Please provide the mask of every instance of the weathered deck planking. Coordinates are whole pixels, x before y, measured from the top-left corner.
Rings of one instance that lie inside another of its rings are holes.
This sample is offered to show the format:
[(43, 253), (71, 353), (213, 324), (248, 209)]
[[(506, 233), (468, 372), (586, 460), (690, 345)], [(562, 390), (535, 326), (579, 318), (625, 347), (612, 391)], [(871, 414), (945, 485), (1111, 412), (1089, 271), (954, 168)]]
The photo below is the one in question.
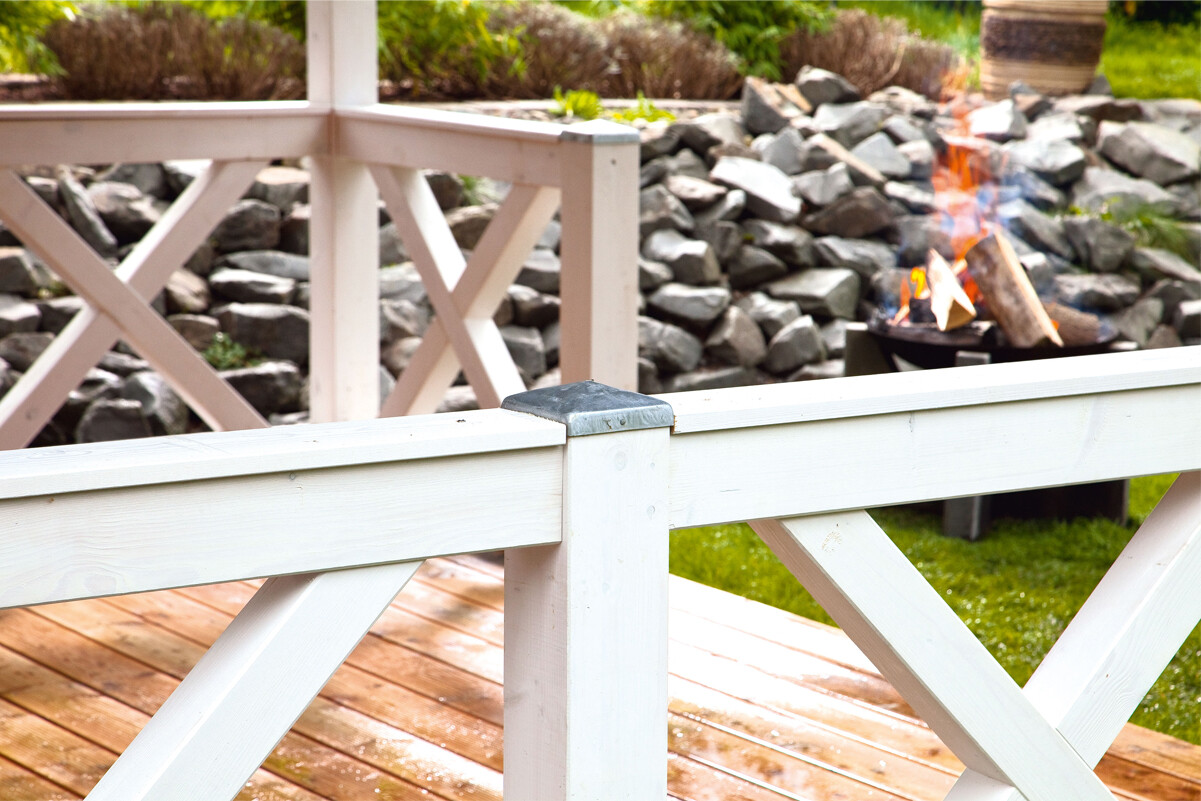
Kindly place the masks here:
[[(963, 767), (840, 631), (687, 581), (672, 579), (670, 632), (669, 794), (679, 800), (873, 799), (907, 801), (942, 798)], [(250, 781), (239, 798), (284, 801), (435, 798), (454, 801), (501, 798), (503, 595), (500, 567), (479, 559), (463, 557), (427, 562)], [(255, 583), (241, 582), (0, 612), (0, 800), (71, 799), (83, 796), (254, 592)], [(1201, 801), (1201, 748), (1129, 725), (1097, 769), (1117, 797), (1131, 801)]]

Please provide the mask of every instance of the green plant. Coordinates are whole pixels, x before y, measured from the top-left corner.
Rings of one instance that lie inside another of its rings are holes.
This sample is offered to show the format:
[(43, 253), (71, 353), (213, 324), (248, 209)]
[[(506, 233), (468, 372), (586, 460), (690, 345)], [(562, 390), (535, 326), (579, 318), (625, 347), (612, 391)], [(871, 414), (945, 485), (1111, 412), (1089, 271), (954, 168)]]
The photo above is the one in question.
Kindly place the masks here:
[(201, 354), (206, 361), (215, 369), (220, 370), (238, 369), (258, 364), (262, 359), (257, 353), (237, 342), (223, 332), (218, 332), (213, 338), (210, 344)]
[[(1198, 55), (1198, 43), (1201, 39), (1201, 23), (1196, 18), (1167, 25), (1156, 21), (1138, 22), (1111, 12), (1107, 19), (1107, 26), (1099, 71), (1107, 77), (1116, 96), (1142, 98), (1179, 97), (1201, 99), (1201, 59)], [(1196, 6), (1191, 3), (1145, 3), (1145, 7)]]
[(646, 0), (640, 6), (648, 15), (684, 21), (724, 45), (739, 58), (742, 72), (778, 81), (782, 78), (780, 56), (778, 50), (781, 41), (798, 29), (813, 32), (825, 29), (831, 21), (831, 14), (823, 4), (798, 0), (781, 0), (777, 2), (748, 2), (736, 0)]
[(650, 122), (665, 120), (670, 122), (676, 119), (675, 115), (669, 111), (658, 108), (653, 102), (647, 99), (640, 89), (637, 93), (635, 106), (627, 109), (621, 109), (611, 112), (608, 117), (618, 122), (629, 123), (639, 120)]
[(1069, 216), (1091, 216), (1113, 224), (1134, 235), (1137, 246), (1158, 248), (1170, 251), (1187, 260), (1191, 260), (1188, 237), (1180, 219), (1155, 204), (1124, 198), (1102, 204), (1096, 211), (1071, 206), (1068, 211)]
[(599, 96), (594, 92), (586, 90), (570, 90), (564, 93), (560, 87), (556, 86), (553, 93), (555, 104), (550, 111), (553, 115), (570, 119), (591, 120), (596, 119), (601, 116), (603, 110)]
[(33, 73), (52, 76), (61, 74), (62, 69), (52, 51), (42, 42), (41, 38), (46, 29), (56, 22), (73, 18), (79, 9), (75, 2), (56, 2), (52, 0), (29, 0), (25, 2), (0, 2), (0, 73)]

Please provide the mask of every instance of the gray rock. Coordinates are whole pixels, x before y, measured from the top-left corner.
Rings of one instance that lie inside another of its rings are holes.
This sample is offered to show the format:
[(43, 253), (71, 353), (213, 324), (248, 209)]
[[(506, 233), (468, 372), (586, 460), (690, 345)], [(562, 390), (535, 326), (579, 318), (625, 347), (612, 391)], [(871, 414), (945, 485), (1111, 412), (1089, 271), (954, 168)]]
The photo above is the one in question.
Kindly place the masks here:
[(1010, 169), (1002, 177), (1003, 184), (997, 196), (1002, 202), (1019, 197), (1041, 211), (1059, 211), (1067, 205), (1065, 193), (1039, 177), (1035, 173), (1023, 170)]
[(788, 324), (773, 336), (768, 346), (767, 356), (763, 366), (769, 372), (775, 375), (784, 375), (792, 372), (803, 365), (821, 361), (825, 358), (823, 341), (818, 327), (811, 316), (804, 315)]
[(798, 73), (793, 83), (814, 108), (826, 104), (836, 104), (851, 103), (860, 100), (860, 94), (857, 88), (842, 76), (830, 71), (806, 65)]
[(206, 159), (190, 159), (188, 160), (169, 160), (162, 163), (162, 169), (171, 195), (179, 195), (198, 177), (207, 171), (211, 162)]
[(464, 182), (455, 174), (439, 170), (423, 170), (423, 174), (440, 208), (444, 211), (460, 206), (464, 201)]
[(188, 426), (188, 410), (182, 399), (162, 377), (155, 372), (146, 371), (135, 373), (128, 377), (122, 385), (121, 397), (139, 402), (141, 413), (147, 420), (153, 433), (157, 435), (172, 435), (186, 433)]
[(53, 335), (46, 332), (16, 332), (0, 338), (0, 359), (7, 363), (14, 369), (22, 373), (27, 372), (32, 364), (50, 344), (53, 339)]
[(997, 210), (997, 215), (1004, 225), (1019, 237), (1039, 250), (1052, 253), (1069, 261), (1075, 257), (1075, 253), (1066, 235), (1062, 222), (1041, 212), (1028, 203), (1020, 199), (1001, 204)]
[(557, 220), (552, 219), (546, 226), (535, 245), (535, 247), (548, 249), (558, 253), (560, 248), (562, 228), (561, 223)]
[(720, 264), (724, 264), (734, 257), (745, 236), (741, 227), (736, 223), (729, 221), (715, 221), (697, 229), (693, 232), (695, 237), (708, 243), (712, 248), (715, 256)]
[(1156, 184), (1145, 179), (1134, 179), (1118, 171), (1095, 167), (1087, 167), (1082, 177), (1072, 186), (1072, 204), (1086, 211), (1101, 211), (1129, 203), (1150, 205), (1161, 211), (1172, 212), (1179, 203), (1174, 196)]
[(206, 276), (210, 274), (217, 255), (212, 243), (207, 241), (198, 246), (182, 267), (200, 276)]
[(99, 400), (109, 400), (119, 398), (124, 381), (122, 377), (98, 368), (91, 368), (87, 373), (82, 382), (69, 393), (67, 399), (53, 417), (53, 424), (63, 432), (63, 444), (68, 444), (68, 432), (74, 432), (89, 406)]
[(1188, 282), (1201, 282), (1201, 271), (1174, 253), (1166, 250), (1155, 248), (1135, 247), (1128, 258), (1129, 265), (1136, 270), (1154, 280), (1165, 278)]
[(436, 413), (449, 413), (476, 410), (480, 408), (478, 400), (474, 390), (470, 385), (451, 386), (445, 394), (442, 400), (436, 409)]
[(1138, 344), (1140, 348), (1145, 348), (1148, 344), (1151, 336), (1163, 320), (1164, 314), (1164, 302), (1157, 298), (1141, 298), (1132, 305), (1112, 316), (1111, 320), (1125, 338)]
[(454, 238), (459, 247), (466, 250), (471, 250), (475, 248), (499, 207), (495, 202), (481, 205), (460, 207), (447, 211), (444, 216)]
[(867, 100), (885, 105), (898, 114), (906, 115), (925, 120), (932, 119), (937, 112), (937, 105), (927, 97), (913, 90), (893, 85), (872, 93)]
[[(810, 171), (809, 161), (815, 164), (831, 165), (839, 163), (845, 164), (849, 170), (849, 176), (856, 185), (882, 187), (888, 178), (878, 170), (855, 155), (832, 137), (819, 133), (806, 140), (806, 164), (805, 171)], [(825, 158), (815, 157), (818, 152), (825, 154)]]
[(820, 326), (820, 330), (827, 359), (839, 359), (845, 354), (847, 321), (843, 319), (834, 319)]
[(1098, 143), (1100, 152), (1112, 161), (1132, 173), (1162, 186), (1193, 179), (1201, 175), (1201, 145), (1183, 133), (1152, 123), (1130, 122), (1123, 124), (1105, 122), (1100, 125)]
[(1079, 145), (1091, 140), (1096, 128), (1095, 124), (1092, 120), (1088, 120), (1089, 126), (1082, 125), (1081, 118), (1074, 114), (1061, 112), (1043, 115), (1028, 125), (1026, 139), (1032, 140), (1060, 141)]
[(730, 367), (714, 367), (704, 368), (670, 377), (663, 385), (662, 391), (671, 393), (680, 392), (722, 389), (759, 383), (757, 372), (749, 368), (734, 366)]
[(1117, 226), (1094, 217), (1069, 217), (1062, 218), (1064, 231), (1072, 245), (1082, 265), (1095, 272), (1106, 273), (1116, 272), (1123, 264), (1133, 249), (1136, 239), (1134, 235)]
[(163, 167), (158, 163), (123, 163), (114, 165), (96, 175), (96, 182), (113, 182), (133, 185), (144, 195), (168, 201), (174, 194), (169, 187)]
[(1186, 340), (1195, 340), (1201, 337), (1201, 300), (1188, 300), (1180, 304), (1173, 318), (1173, 326), (1180, 337)]
[[(664, 184), (656, 184), (641, 191), (639, 195), (639, 235), (644, 238), (657, 231), (669, 230), (691, 232), (694, 226), (694, 221), (691, 214), (679, 198), (672, 194)], [(678, 177), (677, 180), (700, 180)]]
[(278, 208), (262, 201), (250, 199), (239, 201), (224, 217), (213, 233), (216, 249), (223, 253), (246, 250), (274, 250), (279, 243), (282, 215)]
[(153, 432), (147, 419), (143, 416), (141, 404), (137, 400), (123, 399), (100, 399), (88, 406), (74, 432), (75, 442), (86, 443), (141, 438), (152, 436)]
[(664, 187), (691, 211), (695, 211), (709, 207), (723, 198), (730, 191), (725, 187), (710, 182), (706, 180), (680, 175), (668, 175), (664, 181)]
[(307, 363), (308, 357), (310, 317), (306, 310), (292, 306), (261, 303), (230, 303), (213, 311), (213, 315), (219, 320), (222, 330), (235, 341), (271, 359), (285, 359), (300, 365)]
[(703, 179), (708, 179), (709, 167), (706, 161), (689, 148), (683, 148), (671, 156), (665, 157), (665, 162), (667, 169), (667, 174), (683, 175)]
[(788, 274), (789, 268), (781, 259), (764, 249), (749, 245), (742, 245), (726, 267), (730, 286), (735, 289), (747, 289), (780, 278)]
[(789, 267), (803, 269), (814, 265), (813, 238), (811, 234), (798, 226), (775, 223), (770, 221), (752, 219), (746, 221), (743, 227), (752, 244), (768, 252), (782, 260)]
[(406, 299), (386, 299), (380, 301), (380, 343), (390, 343), (403, 338), (423, 336), (430, 325), (430, 315), (424, 308)]
[[(928, 262), (929, 252), (932, 248), (949, 261), (954, 259), (954, 251), (949, 234), (943, 230), (941, 218), (931, 215), (905, 215), (897, 218), (894, 224), (895, 240), (898, 244), (894, 260), (896, 266), (908, 268), (916, 266), (923, 266)], [(878, 261), (882, 269), (893, 266), (884, 262), (882, 252)]]
[(525, 377), (531, 380), (540, 376), (547, 371), (547, 363), (545, 349), (540, 331), (536, 328), (510, 325), (499, 328), (502, 338), (514, 362)]
[(185, 269), (173, 271), (164, 288), (164, 295), (168, 312), (175, 313), (203, 313), (211, 306), (211, 296), (209, 284), (205, 279)]
[[(98, 362), (97, 367), (108, 372), (124, 377), (128, 377), (138, 372), (148, 371), (152, 368), (148, 362), (130, 353), (123, 352), (119, 350), (112, 350), (105, 353)], [(118, 347), (124, 347), (123, 343)]]
[(882, 129), (896, 145), (907, 143), (923, 142), (930, 144), (923, 127), (915, 120), (904, 114), (894, 114), (885, 121)]
[(97, 182), (91, 184), (86, 191), (94, 207), (107, 228), (116, 238), (119, 244), (124, 245), (139, 241), (160, 220), (161, 212), (140, 190), (129, 184), (110, 182)]
[(891, 268), (896, 264), (897, 258), (892, 249), (886, 244), (877, 241), (858, 239), (849, 239), (833, 236), (817, 238), (814, 243), (817, 264), (823, 267), (853, 270), (867, 281), (877, 272)]
[(721, 277), (720, 266), (712, 246), (704, 240), (686, 238), (677, 231), (670, 229), (656, 231), (646, 238), (642, 247), (642, 257), (665, 264), (671, 269), (676, 281), (695, 286), (716, 283)]
[(557, 320), (545, 326), (542, 330), (543, 341), (547, 356), (547, 361), (549, 369), (547, 375), (553, 375), (559, 372), (557, 368), (559, 361), (561, 338), (561, 323)]
[(55, 172), (58, 183), (59, 196), (65, 207), (68, 219), (75, 231), (102, 257), (109, 257), (115, 254), (119, 244), (115, 236), (106, 227), (89, 195), (67, 167), (58, 167)]
[(307, 204), (298, 204), (290, 210), (281, 222), (279, 249), (292, 254), (307, 255), (309, 251), (309, 234), (311, 215), (311, 207)]
[(60, 213), (66, 212), (59, 194), (58, 183), (55, 179), (34, 175), (28, 175), (24, 179), (27, 184), (39, 197), (46, 204)]
[[(849, 155), (849, 151), (824, 134), (818, 133), (811, 136), (802, 143), (798, 156), (800, 167), (800, 173), (826, 170), (840, 161), (836, 152), (841, 152)], [(823, 143), (828, 143), (840, 149), (840, 151), (834, 151), (829, 147), (823, 146)]]
[(843, 104), (823, 104), (818, 108), (813, 117), (814, 125), (819, 131), (829, 136), (846, 148), (851, 148), (874, 133), (881, 131), (885, 121), (892, 114), (888, 108), (879, 104), (868, 102), (855, 102)]
[(937, 154), (933, 145), (925, 139), (918, 141), (900, 143), (897, 147), (898, 152), (908, 160), (910, 167), (908, 180), (928, 180), (933, 174), (937, 159)]
[(784, 84), (774, 84), (754, 76), (749, 76), (744, 80), (741, 99), (741, 119), (747, 131), (752, 134), (775, 133), (811, 109), (810, 103), (798, 93), (795, 86)]
[(911, 165), (908, 159), (901, 153), (888, 135), (881, 131), (867, 137), (854, 146), (851, 150), (852, 155), (868, 164), (885, 176), (893, 178), (907, 178), (911, 170)]
[(207, 315), (180, 313), (171, 315), (167, 319), (168, 323), (196, 350), (203, 351), (212, 343), (213, 338), (220, 330), (219, 322), (214, 318)]
[(83, 300), (77, 296), (70, 295), (37, 302), (40, 315), (40, 330), (54, 334), (59, 334), (74, 317), (85, 305)]
[(697, 212), (694, 216), (695, 225), (694, 230), (703, 228), (716, 222), (737, 220), (743, 213), (746, 207), (747, 195), (743, 190), (729, 190), (726, 195), (713, 205), (706, 209)]
[(267, 361), (254, 366), (222, 371), (218, 373), (261, 414), (265, 416), (295, 412), (302, 407), (301, 399), (304, 387), (304, 379), (299, 369), (291, 362)]
[(929, 215), (938, 211), (938, 203), (936, 195), (931, 191), (913, 184), (894, 181), (889, 181), (882, 189), (883, 197), (901, 204), (906, 210), (915, 214)]
[(768, 340), (787, 325), (801, 316), (799, 305), (792, 301), (776, 300), (761, 292), (753, 292), (738, 300), (736, 305), (745, 311), (759, 326)]
[(777, 222), (789, 223), (796, 219), (800, 211), (800, 199), (793, 195), (788, 177), (778, 169), (768, 164), (744, 158), (728, 157), (717, 160), (709, 177), (713, 182), (744, 191), (748, 210), (757, 217)]
[(880, 231), (890, 226), (895, 216), (890, 205), (880, 192), (871, 187), (859, 187), (828, 206), (803, 218), (801, 225), (813, 233), (827, 234), (851, 238), (860, 238)]
[(972, 136), (1002, 142), (1026, 137), (1026, 119), (1013, 100), (1004, 100), (995, 103), (987, 104), (970, 112), (967, 116), (969, 131)]
[(561, 302), (558, 297), (541, 293), (528, 287), (514, 285), (509, 288), (507, 295), (513, 307), (513, 320), (517, 325), (542, 329), (559, 318)]
[(1094, 275), (1090, 274), (1071, 274), (1057, 276), (1054, 280), (1055, 291), (1059, 301), (1077, 308), (1106, 312), (1120, 310), (1134, 303), (1139, 294), (1139, 284), (1124, 276), (1115, 274)]
[(641, 315), (638, 319), (638, 352), (640, 357), (653, 362), (658, 369), (670, 374), (691, 371), (698, 365), (703, 351), (702, 341), (680, 327)]
[(309, 203), (309, 191), (310, 177), (308, 171), (286, 166), (270, 166), (260, 171), (247, 193), (248, 198), (260, 200), (275, 206), (285, 214), (297, 203)]
[(381, 362), (392, 375), (398, 377), (409, 364), (422, 342), (421, 337), (409, 337), (394, 341), (384, 346), (381, 350)]
[(228, 300), (244, 303), (269, 303), (286, 304), (290, 302), (294, 293), (296, 284), (295, 280), (250, 271), (230, 268), (222, 268), (213, 272), (209, 278), (209, 286), (217, 294)]
[(217, 260), (215, 266), (249, 271), (299, 281), (306, 281), (310, 279), (310, 263), (308, 257), (272, 250), (257, 250), (226, 254)]
[(380, 286), (379, 290), (381, 299), (407, 299), (419, 305), (424, 305), (428, 303), (427, 295), (416, 267), (411, 263), (383, 267), (379, 272)]
[(788, 175), (794, 175), (800, 173), (804, 166), (804, 141), (799, 131), (793, 128), (786, 128), (773, 138), (762, 148), (761, 157), (762, 161), (772, 165)]
[(680, 147), (679, 131), (672, 127), (671, 123), (665, 120), (651, 123), (639, 131), (640, 137), (640, 161), (644, 164), (660, 157), (672, 154)]
[(535, 248), (523, 264), (522, 268), (515, 282), (532, 288), (544, 293), (556, 295), (559, 293), (560, 283), (561, 263), (558, 256), (551, 251), (539, 248)]
[(724, 312), (705, 343), (705, 352), (713, 359), (724, 364), (748, 367), (758, 364), (766, 357), (767, 349), (762, 331), (749, 314), (736, 306), (730, 306)]
[(38, 274), (33, 260), (27, 250), (20, 247), (2, 246), (0, 250), (0, 292), (29, 296), (35, 295), (39, 287)]
[(1179, 335), (1175, 329), (1168, 325), (1160, 325), (1152, 333), (1148, 340), (1146, 347), (1148, 349), (1154, 349), (1174, 347), (1180, 347), (1183, 343)]
[(805, 365), (786, 379), (791, 382), (840, 378), (845, 376), (845, 362), (841, 359), (828, 358), (821, 362)]
[(410, 257), (397, 229), (394, 223), (390, 222), (379, 229), (379, 264), (383, 266), (397, 264), (408, 261)]
[(698, 155), (704, 156), (710, 148), (724, 144), (742, 144), (746, 133), (736, 116), (722, 113), (703, 114), (689, 121), (678, 122), (672, 127), (676, 130), (682, 143)]
[(670, 267), (660, 262), (639, 257), (638, 263), (639, 267), (639, 288), (641, 292), (650, 292), (673, 280), (674, 275)]
[(837, 163), (823, 171), (806, 172), (793, 178), (794, 192), (813, 206), (822, 207), (827, 206), (849, 193), (855, 188), (848, 166), (844, 163)]
[(768, 285), (767, 290), (774, 298), (796, 301), (802, 312), (826, 318), (837, 318), (854, 319), (859, 298), (861, 281), (858, 273), (851, 269), (828, 268), (815, 268), (786, 277)]
[(0, 294), (0, 338), (16, 332), (35, 332), (39, 327), (41, 315), (38, 307), (18, 296), (9, 294)]
[(648, 307), (662, 319), (685, 328), (695, 333), (708, 331), (714, 322), (730, 304), (731, 295), (729, 290), (721, 287), (698, 287), (675, 283), (668, 283), (656, 290), (648, 299)]
[(1041, 178), (1056, 186), (1065, 186), (1079, 179), (1083, 174), (1087, 163), (1084, 150), (1069, 141), (1045, 139), (1034, 139), (1030, 140), (1010, 142), (1002, 149), (1013, 166), (1032, 171)]

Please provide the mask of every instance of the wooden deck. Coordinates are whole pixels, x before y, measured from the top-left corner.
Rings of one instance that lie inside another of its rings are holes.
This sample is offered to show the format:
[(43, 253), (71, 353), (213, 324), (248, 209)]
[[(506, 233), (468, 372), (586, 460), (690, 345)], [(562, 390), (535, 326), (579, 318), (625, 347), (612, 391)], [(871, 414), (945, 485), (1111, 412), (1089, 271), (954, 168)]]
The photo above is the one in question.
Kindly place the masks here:
[[(670, 712), (667, 724), (669, 787), (672, 798), (759, 801), (850, 799), (941, 799), (962, 767), (840, 631), (674, 577), (671, 584)], [(263, 800), (496, 799), (501, 795), (503, 593), (500, 568), (479, 558), (465, 557), (428, 562), (301, 718), (238, 798)], [(0, 800), (77, 799), (88, 791), (254, 591), (253, 583), (238, 583), (0, 612)], [(1119, 799), (1201, 800), (1201, 749), (1129, 724), (1097, 770)]]

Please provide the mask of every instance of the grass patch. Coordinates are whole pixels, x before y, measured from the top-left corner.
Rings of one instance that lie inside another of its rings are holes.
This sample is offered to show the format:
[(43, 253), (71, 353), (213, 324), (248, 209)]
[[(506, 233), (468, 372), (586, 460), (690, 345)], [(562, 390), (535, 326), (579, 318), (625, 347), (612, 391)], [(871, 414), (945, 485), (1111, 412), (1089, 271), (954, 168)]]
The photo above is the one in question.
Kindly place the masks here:
[[(875, 510), (873, 517), (979, 639), (1019, 684), (1023, 684), (1169, 485), (1171, 475), (1132, 480), (1130, 498), (1132, 524), (1125, 527), (1105, 520), (1045, 521), (997, 521), (988, 536), (976, 544), (940, 535), (941, 519), (932, 514), (906, 509)], [(671, 572), (826, 623), (833, 622), (745, 524), (675, 531), (671, 537)], [(1132, 717), (1137, 724), (1201, 745), (1201, 629), (1198, 625)]]
[(1110, 13), (1099, 70), (1108, 78), (1116, 97), (1150, 98), (1173, 97), (1201, 99), (1201, 27), (1201, 23), (1164, 25), (1156, 22), (1134, 22)]

